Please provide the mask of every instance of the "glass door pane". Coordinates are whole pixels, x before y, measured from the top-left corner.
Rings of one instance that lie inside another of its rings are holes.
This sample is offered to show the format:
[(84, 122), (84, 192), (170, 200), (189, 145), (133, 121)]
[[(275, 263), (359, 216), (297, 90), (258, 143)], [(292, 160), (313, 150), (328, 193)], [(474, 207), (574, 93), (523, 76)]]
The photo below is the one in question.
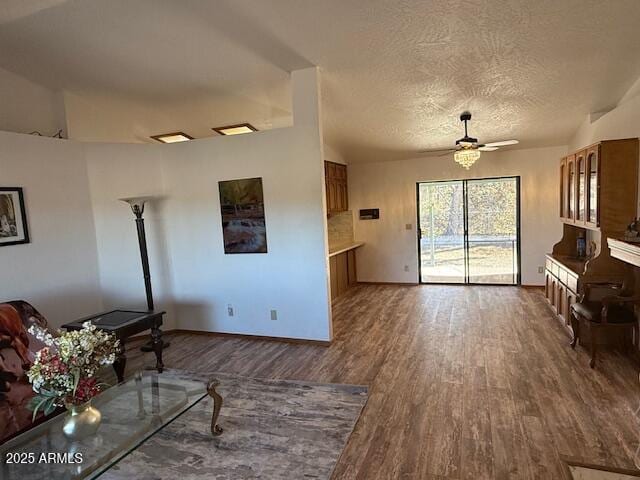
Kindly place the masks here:
[(581, 153), (577, 158), (578, 184), (578, 208), (576, 218), (575, 220), (584, 221), (586, 217), (586, 177), (585, 156)]
[(518, 284), (518, 182), (517, 178), (468, 180), (466, 188), (468, 235), (468, 283), (509, 284)]
[(575, 216), (576, 184), (575, 165), (575, 159), (571, 157), (567, 164), (568, 172), (568, 183), (569, 181), (568, 190), (568, 218), (574, 220)]
[(560, 168), (560, 203), (559, 201), (560, 207), (560, 217), (563, 218), (566, 216), (565, 205), (565, 170), (566, 166), (563, 158)]
[(419, 244), (421, 282), (428, 283), (466, 283), (465, 264), (464, 217), (464, 198), (462, 181), (451, 182), (441, 182), (419, 183), (418, 188)]
[(588, 221), (594, 224), (597, 224), (597, 211), (598, 207), (597, 203), (598, 199), (598, 161), (596, 152), (590, 152), (588, 156), (589, 174), (589, 208)]

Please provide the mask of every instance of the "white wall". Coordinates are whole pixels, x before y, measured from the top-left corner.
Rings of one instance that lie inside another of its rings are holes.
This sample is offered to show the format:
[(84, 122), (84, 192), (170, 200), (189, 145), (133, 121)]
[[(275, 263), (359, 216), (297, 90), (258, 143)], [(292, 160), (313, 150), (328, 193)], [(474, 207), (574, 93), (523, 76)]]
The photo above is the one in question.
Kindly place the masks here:
[[(146, 298), (134, 216), (129, 206), (118, 199), (132, 196), (147, 195), (161, 196), (164, 192), (162, 165), (163, 145), (111, 144), (83, 144), (87, 164), (96, 235), (100, 281), (104, 306), (108, 309), (118, 307), (146, 310)], [(144, 215), (155, 308), (167, 311), (164, 329), (177, 327), (171, 292), (169, 254), (167, 250), (163, 221), (155, 203), (146, 207)]]
[[(414, 283), (418, 281), (418, 259), (416, 229), (416, 183), (422, 181), (447, 180), (504, 176), (521, 176), (521, 246), (522, 284), (527, 285), (544, 285), (544, 275), (538, 273), (538, 267), (544, 265), (544, 256), (561, 237), (561, 224), (557, 215), (558, 189), (558, 161), (566, 152), (566, 147), (545, 148), (484, 153), (478, 163), (467, 171), (456, 164), (451, 156), (418, 158), (409, 160), (348, 165), (350, 205), (355, 215), (354, 221), (355, 239), (367, 243), (357, 251), (358, 280), (368, 282), (391, 282)], [(357, 211), (363, 208), (380, 208), (380, 220), (358, 220)], [(406, 230), (406, 224), (411, 224), (411, 230)], [(404, 271), (405, 264), (409, 267), (409, 272)]]
[(248, 122), (259, 130), (287, 127), (292, 125), (292, 112), (273, 107), (269, 100), (259, 101), (247, 97), (228, 94), (217, 97), (198, 98), (197, 102), (181, 99), (177, 102), (144, 101), (110, 95), (109, 96), (83, 93), (73, 93), (65, 92), (64, 99), (69, 134), (69, 138), (80, 141), (89, 142), (146, 143), (156, 143), (150, 136), (179, 131), (196, 138), (204, 138), (218, 136), (211, 128), (227, 125)]
[(24, 188), (25, 201), (31, 240), (29, 244), (0, 247), (0, 263), (3, 273), (0, 277), (0, 301), (23, 299), (30, 302), (55, 326), (97, 312), (102, 308), (98, 278), (96, 243), (86, 169), (82, 146), (69, 141), (4, 132), (0, 132), (0, 186)]
[(3, 69), (0, 69), (0, 130), (21, 133), (29, 133), (33, 131), (38, 131), (45, 135), (51, 136), (61, 129), (66, 130), (63, 99), (61, 92), (55, 92)]
[(331, 146), (325, 143), (324, 146), (324, 159), (331, 162), (343, 164), (343, 165), (347, 163), (343, 155), (339, 151), (335, 149)]
[(640, 137), (640, 95), (635, 95), (621, 103), (616, 108), (605, 114), (592, 123), (588, 117), (583, 122), (569, 143), (569, 151), (572, 152), (581, 148), (602, 140), (620, 139), (629, 138)]
[[(101, 283), (107, 305), (128, 300), (133, 304), (144, 300), (132, 214), (116, 198), (144, 194), (163, 196), (146, 214), (150, 247), (151, 272), (159, 307), (168, 309), (171, 314), (170, 325), (184, 329), (321, 340), (331, 339), (326, 229), (325, 224), (323, 155), (316, 69), (293, 72), (294, 127), (271, 130), (233, 137), (216, 137), (171, 145), (85, 144), (97, 235)], [(224, 255), (218, 181), (248, 177), (263, 177), (268, 249), (268, 254)], [(232, 304), (236, 313), (232, 318), (227, 315), (227, 304)], [(270, 309), (278, 310), (278, 321), (270, 320)]]
[[(0, 248), (0, 261), (6, 274), (0, 281), (1, 299), (23, 298), (31, 302), (56, 325), (111, 307), (146, 308), (145, 296), (133, 213), (119, 198), (143, 194), (157, 195), (159, 200), (149, 204), (145, 213), (152, 278), (156, 308), (169, 312), (165, 327), (321, 340), (331, 340), (331, 319), (329, 292), (322, 133), (320, 122), (319, 76), (316, 68), (292, 72), (292, 98), (294, 127), (267, 130), (244, 136), (210, 138), (174, 145), (85, 143), (0, 132), (0, 184), (24, 187), (32, 244)], [(257, 176), (263, 178), (268, 244), (268, 254), (224, 255), (218, 181)], [(227, 304), (234, 306), (235, 316), (227, 317)], [(278, 310), (278, 320), (270, 320), (270, 310)]]

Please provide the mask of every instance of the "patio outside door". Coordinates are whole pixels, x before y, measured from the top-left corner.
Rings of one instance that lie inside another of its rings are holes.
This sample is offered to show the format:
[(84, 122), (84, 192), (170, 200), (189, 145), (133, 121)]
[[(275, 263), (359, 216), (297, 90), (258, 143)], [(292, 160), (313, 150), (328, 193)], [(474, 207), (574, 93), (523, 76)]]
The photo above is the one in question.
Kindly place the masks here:
[(420, 278), (421, 283), (499, 284), (504, 285), (516, 285), (520, 283), (519, 232), (519, 177), (417, 183), (418, 216), (418, 238)]

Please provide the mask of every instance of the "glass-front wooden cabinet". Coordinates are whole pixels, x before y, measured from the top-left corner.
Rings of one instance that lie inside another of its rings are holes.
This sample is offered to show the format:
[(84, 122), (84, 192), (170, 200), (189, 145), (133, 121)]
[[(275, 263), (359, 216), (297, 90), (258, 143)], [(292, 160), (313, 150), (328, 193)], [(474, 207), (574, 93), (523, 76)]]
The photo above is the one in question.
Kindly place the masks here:
[(586, 223), (592, 227), (599, 227), (599, 165), (598, 146), (595, 146), (588, 149), (586, 155), (586, 167), (588, 171), (586, 199), (587, 201), (587, 212)]
[[(637, 217), (640, 138), (628, 138), (602, 141), (567, 152), (556, 164), (560, 184), (552, 185), (553, 179), (545, 186), (559, 188), (559, 208), (562, 225), (562, 237), (553, 245), (551, 253), (546, 256), (544, 281), (546, 298), (562, 325), (570, 331), (571, 307), (584, 291), (584, 283), (592, 280), (618, 282), (627, 275), (627, 268), (618, 258), (611, 254), (611, 240), (620, 237), (630, 221)], [(586, 256), (582, 251), (582, 242), (578, 242), (577, 238), (586, 238), (589, 248)], [(620, 339), (610, 338), (616, 343)]]
[(600, 156), (600, 143), (592, 146), (561, 159), (559, 172), (560, 180), (560, 203), (559, 208), (561, 220), (566, 223), (582, 226), (587, 228), (596, 229), (600, 228), (600, 177), (601, 173)]

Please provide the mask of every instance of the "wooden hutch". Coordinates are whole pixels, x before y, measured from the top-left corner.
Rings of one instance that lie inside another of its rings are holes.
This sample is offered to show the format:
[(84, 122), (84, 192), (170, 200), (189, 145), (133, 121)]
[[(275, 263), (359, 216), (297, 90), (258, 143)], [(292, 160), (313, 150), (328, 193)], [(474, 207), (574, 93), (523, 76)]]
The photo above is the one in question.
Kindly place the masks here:
[[(602, 281), (621, 282), (625, 272), (625, 264), (612, 257), (608, 244), (608, 237), (620, 238), (628, 225), (636, 216), (638, 180), (638, 165), (639, 151), (638, 138), (631, 139), (602, 141), (560, 159), (559, 174), (560, 197), (559, 213), (563, 226), (563, 238), (553, 246), (552, 253), (546, 256), (545, 291), (546, 297), (563, 326), (570, 330), (570, 306), (578, 300), (584, 281)], [(588, 255), (578, 258), (577, 243), (578, 237), (585, 237)]]

